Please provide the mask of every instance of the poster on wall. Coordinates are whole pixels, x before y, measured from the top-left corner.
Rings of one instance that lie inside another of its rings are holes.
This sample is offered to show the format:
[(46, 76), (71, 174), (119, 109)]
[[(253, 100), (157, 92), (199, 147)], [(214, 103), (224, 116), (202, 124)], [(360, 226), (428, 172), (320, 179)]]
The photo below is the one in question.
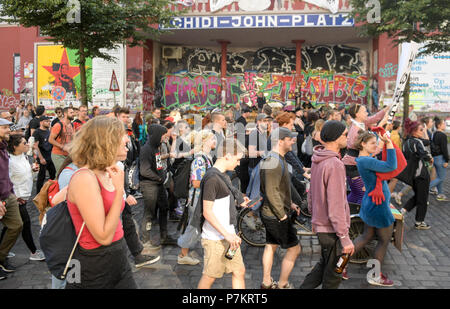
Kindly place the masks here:
[[(110, 62), (99, 58), (94, 58), (92, 62), (92, 102), (93, 106), (98, 106), (102, 109), (104, 108), (109, 109), (114, 108), (115, 103), (124, 106), (124, 97), (122, 89), (124, 89), (124, 60), (125, 58), (123, 45), (117, 45), (117, 48), (113, 50), (100, 50), (115, 58), (115, 60)], [(120, 91), (114, 93), (110, 91), (110, 85), (113, 72), (114, 70)]]
[(34, 63), (24, 62), (24, 78), (33, 78), (34, 72)]
[(14, 88), (13, 90), (16, 94), (20, 92), (20, 74), (21, 76), (20, 54), (14, 54)]
[[(37, 104), (42, 105), (49, 109), (52, 109), (59, 106), (64, 107), (71, 105), (77, 107), (81, 105), (80, 95), (81, 85), (81, 80), (79, 64), (77, 61), (76, 50), (66, 48), (62, 45), (36, 45), (36, 63), (37, 70), (35, 78)], [(92, 58), (86, 58), (86, 68), (87, 90), (88, 101), (92, 101)]]
[(410, 104), (414, 104), (415, 110), (423, 112), (450, 112), (450, 72), (448, 69), (450, 66), (450, 53), (442, 53), (431, 55), (421, 56), (417, 57), (413, 64), (411, 71), (410, 88)]

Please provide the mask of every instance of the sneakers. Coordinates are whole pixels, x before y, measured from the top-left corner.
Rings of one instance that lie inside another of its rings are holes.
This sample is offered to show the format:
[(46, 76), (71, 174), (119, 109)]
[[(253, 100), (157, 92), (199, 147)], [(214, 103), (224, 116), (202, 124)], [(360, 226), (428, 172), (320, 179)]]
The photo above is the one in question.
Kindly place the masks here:
[(368, 279), (368, 283), (375, 286), (380, 286), (389, 287), (394, 285), (394, 282), (386, 277), (384, 274), (380, 273), (380, 276), (377, 278), (371, 279), (373, 278)]
[(149, 241), (143, 244), (144, 250), (157, 250), (161, 249), (161, 245), (155, 245), (153, 244)]
[(4, 261), (6, 262), (0, 263), (0, 269), (1, 269), (5, 272), (10, 273), (15, 271), (16, 269), (17, 268), (9, 264), (8, 260)]
[(431, 195), (438, 195), (438, 192), (436, 188), (434, 189), (430, 189), (429, 192)]
[(268, 285), (263, 284), (265, 283), (261, 283), (261, 289), (277, 289), (278, 287), (278, 286), (277, 282), (272, 279), (274, 278), (271, 278), (271, 283)]
[(1, 269), (0, 270), (0, 280), (8, 279), (7, 278), (7, 273)]
[(161, 239), (161, 245), (172, 245), (177, 246), (177, 239), (176, 239), (169, 235), (167, 235), (167, 236)]
[(344, 268), (342, 275), (342, 279), (345, 280), (349, 280), (349, 277), (347, 272), (347, 268)]
[(294, 287), (288, 282), (285, 286), (281, 287), (280, 287), (278, 283), (277, 285), (277, 289), (294, 289)]
[(424, 222), (416, 222), (415, 224), (415, 228), (419, 230), (427, 230), (431, 228), (431, 226)]
[(149, 265), (153, 264), (160, 260), (160, 256), (153, 256), (138, 254), (135, 258), (135, 267), (138, 268)]
[(30, 255), (29, 260), (36, 261), (41, 261), (45, 260), (45, 257), (42, 251), (37, 249), (35, 253)]
[(177, 263), (181, 265), (196, 265), (200, 263), (200, 260), (197, 259), (193, 257), (188, 254), (180, 258), (180, 255), (178, 255), (178, 259)]
[(181, 217), (183, 214), (185, 210), (185, 204), (186, 204), (185, 202), (183, 203), (179, 201), (177, 206), (174, 211), (175, 212), (177, 216), (181, 218)]
[(438, 196), (437, 194), (436, 200), (439, 201), (446, 202), (450, 201), (444, 194), (439, 194)]
[(9, 252), (7, 256), (7, 258), (14, 258), (16, 256), (13, 252)]

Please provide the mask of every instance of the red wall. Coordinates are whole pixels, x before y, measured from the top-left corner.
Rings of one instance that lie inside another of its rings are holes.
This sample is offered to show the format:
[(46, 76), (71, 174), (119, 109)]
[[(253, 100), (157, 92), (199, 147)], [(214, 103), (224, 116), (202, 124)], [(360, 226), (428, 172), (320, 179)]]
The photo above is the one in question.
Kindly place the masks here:
[(387, 91), (386, 86), (386, 81), (390, 81), (395, 82), (397, 76), (395, 68), (398, 64), (398, 47), (394, 45), (393, 40), (388, 37), (387, 34), (383, 34), (378, 38), (374, 40), (373, 49), (374, 51), (378, 50), (378, 63), (377, 72), (374, 72), (374, 76), (378, 79), (379, 90), (379, 94)]
[(0, 36), (1, 40), (0, 47), (0, 66), (1, 70), (0, 77), (0, 109), (5, 110), (18, 104), (21, 95), (13, 93), (14, 74), (13, 59), (14, 54), (20, 54), (20, 60), (21, 64), (20, 69), (20, 91), (26, 83), (34, 79), (24, 79), (23, 74), (24, 62), (34, 63), (34, 43), (45, 41), (45, 40), (37, 35), (38, 33), (37, 28), (30, 28), (7, 26), (9, 27), (0, 27)]
[[(21, 65), (20, 69), (21, 77), (21, 90), (27, 82), (34, 82), (33, 79), (23, 79), (24, 62), (34, 63), (34, 44), (38, 42), (46, 42), (45, 37), (38, 37), (38, 27), (29, 28), (8, 26), (9, 27), (0, 27), (0, 36), (1, 40), (0, 47), (0, 110), (6, 110), (13, 106), (17, 106), (20, 98), (20, 94), (14, 94), (13, 91), (14, 76), (13, 57), (15, 53), (20, 54)], [(127, 48), (127, 85), (135, 85), (136, 83), (143, 82), (143, 74), (144, 52), (142, 47)], [(136, 96), (135, 91), (132, 100), (139, 100)], [(142, 97), (142, 91), (136, 95)], [(34, 67), (34, 74), (36, 74), (37, 67)]]

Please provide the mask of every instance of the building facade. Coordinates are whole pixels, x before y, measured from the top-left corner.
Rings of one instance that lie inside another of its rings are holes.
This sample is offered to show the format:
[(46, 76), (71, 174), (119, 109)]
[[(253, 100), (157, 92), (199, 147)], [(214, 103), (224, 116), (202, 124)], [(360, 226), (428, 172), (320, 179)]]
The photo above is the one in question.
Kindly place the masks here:
[[(172, 20), (172, 26), (156, 41), (147, 41), (146, 47), (124, 48), (117, 65), (101, 71), (102, 63), (94, 59), (88, 64), (91, 76), (90, 104), (106, 109), (118, 102), (135, 110), (149, 110), (155, 105), (167, 108), (202, 109), (244, 102), (249, 105), (255, 105), (258, 92), (262, 92), (269, 103), (288, 105), (294, 103), (296, 96), (302, 101), (320, 105), (326, 102), (347, 105), (354, 103), (373, 105), (373, 97), (382, 99), (391, 96), (395, 84), (398, 50), (385, 35), (375, 39), (360, 37), (352, 19), (347, 16), (351, 9), (347, 0), (326, 1), (316, 0), (301, 1), (297, 0), (180, 0), (170, 9), (187, 12)], [(48, 44), (36, 28), (25, 28), (18, 26), (0, 25), (0, 36), (4, 43), (0, 47), (0, 62), (2, 66), (0, 77), (0, 109), (6, 109), (17, 104), (21, 98), (36, 104), (43, 104), (49, 107), (77, 103), (77, 93), (69, 86), (71, 79), (76, 90), (78, 77), (72, 51), (59, 47), (47, 52), (44, 46)], [(119, 91), (115, 92), (115, 100), (108, 88), (112, 82), (112, 69), (117, 77)], [(58, 76), (66, 76), (67, 82), (62, 77), (58, 83)], [(48, 52), (53, 55), (46, 58)]]

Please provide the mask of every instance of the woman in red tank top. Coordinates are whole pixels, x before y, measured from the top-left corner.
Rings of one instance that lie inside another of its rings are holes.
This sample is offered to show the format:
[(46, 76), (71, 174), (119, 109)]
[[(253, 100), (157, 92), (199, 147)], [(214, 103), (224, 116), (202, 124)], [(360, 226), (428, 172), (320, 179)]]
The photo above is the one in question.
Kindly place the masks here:
[(81, 283), (68, 283), (66, 288), (136, 288), (126, 254), (123, 237), (123, 228), (120, 219), (121, 213), (124, 207), (124, 173), (116, 164), (116, 158), (127, 153), (126, 143), (128, 139), (122, 123), (115, 118), (100, 116), (85, 123), (75, 137), (71, 145), (70, 155), (74, 164), (81, 167), (72, 177), (67, 190), (67, 204), (77, 235), (84, 221), (86, 225), (82, 232), (79, 243), (73, 258), (81, 262)]

